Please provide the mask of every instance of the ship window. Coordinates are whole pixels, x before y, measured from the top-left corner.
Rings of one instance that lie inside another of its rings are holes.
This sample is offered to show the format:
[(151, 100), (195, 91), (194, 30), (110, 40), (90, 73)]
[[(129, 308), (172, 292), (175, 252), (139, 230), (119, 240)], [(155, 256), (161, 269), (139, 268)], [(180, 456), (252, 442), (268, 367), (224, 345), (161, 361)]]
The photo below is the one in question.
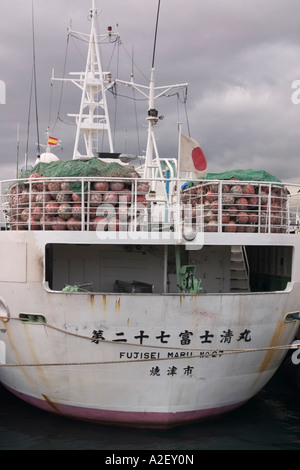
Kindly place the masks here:
[(293, 248), (290, 246), (248, 246), (246, 247), (250, 278), (250, 287), (252, 292), (281, 291), (285, 290), (287, 285), (291, 280), (292, 272)]

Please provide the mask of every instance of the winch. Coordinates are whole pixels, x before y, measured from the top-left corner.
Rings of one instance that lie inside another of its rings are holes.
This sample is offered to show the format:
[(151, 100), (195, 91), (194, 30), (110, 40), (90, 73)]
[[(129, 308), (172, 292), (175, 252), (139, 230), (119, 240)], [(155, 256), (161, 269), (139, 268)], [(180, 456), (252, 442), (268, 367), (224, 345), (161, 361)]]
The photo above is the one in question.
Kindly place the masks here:
[(177, 278), (178, 278), (178, 288), (180, 292), (194, 293), (198, 293), (202, 291), (201, 283), (201, 279), (199, 279), (195, 278), (195, 276), (196, 266), (192, 265), (184, 265), (180, 267)]

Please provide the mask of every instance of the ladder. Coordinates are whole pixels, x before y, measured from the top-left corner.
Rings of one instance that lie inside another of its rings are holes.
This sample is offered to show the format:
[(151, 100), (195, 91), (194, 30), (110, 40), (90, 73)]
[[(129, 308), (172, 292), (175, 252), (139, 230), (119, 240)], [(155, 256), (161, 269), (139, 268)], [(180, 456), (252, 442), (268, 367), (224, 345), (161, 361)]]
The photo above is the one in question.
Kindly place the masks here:
[(230, 277), (230, 292), (250, 292), (249, 279), (249, 272), (246, 254), (243, 246), (233, 245), (231, 248), (231, 254)]

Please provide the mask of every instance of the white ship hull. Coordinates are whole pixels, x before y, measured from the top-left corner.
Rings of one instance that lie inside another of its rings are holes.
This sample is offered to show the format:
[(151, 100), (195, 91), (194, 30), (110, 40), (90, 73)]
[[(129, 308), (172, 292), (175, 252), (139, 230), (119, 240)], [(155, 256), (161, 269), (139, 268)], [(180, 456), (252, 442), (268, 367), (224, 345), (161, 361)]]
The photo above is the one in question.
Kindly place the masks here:
[[(288, 321), (291, 314), (299, 311), (300, 287), (299, 276), (281, 292), (231, 293), (219, 293), (190, 295), (159, 293), (109, 293), (65, 292), (51, 290), (41, 278), (46, 237), (44, 233), (2, 232), (1, 254), (18, 253), (19, 257), (11, 258), (9, 269), (1, 268), (1, 277), (7, 276), (0, 284), (2, 325), (0, 336), (1, 363), (8, 366), (1, 368), (1, 380), (4, 386), (23, 399), (43, 409), (70, 417), (114, 424), (155, 427), (173, 426), (224, 413), (243, 404), (257, 393), (268, 382), (279, 366), (295, 336), (298, 325), (297, 321)], [(71, 244), (84, 244), (84, 235), (75, 233)], [(54, 234), (52, 241), (66, 241), (66, 234)], [(21, 266), (22, 253), (26, 260)], [(42, 316), (46, 322), (37, 323)], [(300, 245), (298, 241), (298, 267)]]

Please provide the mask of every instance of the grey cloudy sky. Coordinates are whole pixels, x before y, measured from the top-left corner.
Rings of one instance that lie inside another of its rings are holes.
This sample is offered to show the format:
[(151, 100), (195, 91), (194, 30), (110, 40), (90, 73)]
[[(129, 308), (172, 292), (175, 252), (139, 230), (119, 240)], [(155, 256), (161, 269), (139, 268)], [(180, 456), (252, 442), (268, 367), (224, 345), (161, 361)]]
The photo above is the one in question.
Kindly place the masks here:
[[(161, 157), (177, 157), (177, 121), (183, 121), (183, 132), (188, 133), (200, 143), (208, 162), (208, 171), (217, 172), (235, 168), (264, 169), (285, 181), (300, 176), (300, 104), (292, 102), (292, 94), (299, 99), (300, 95), (291, 85), (300, 78), (300, 0), (161, 0), (155, 64), (157, 86), (188, 82), (188, 98), (185, 109), (181, 102), (183, 97), (160, 98), (157, 103), (158, 112), (166, 117), (158, 123), (157, 142)], [(63, 161), (72, 158), (73, 143), (75, 128), (67, 113), (78, 112), (80, 95), (73, 85), (64, 86), (60, 109), (61, 83), (56, 82), (50, 87), (50, 79), (53, 67), (58, 78), (63, 76), (67, 39), (67, 29), (70, 19), (75, 30), (89, 33), (90, 24), (88, 14), (92, 0), (33, 0), (35, 52), (40, 143), (46, 143), (45, 132), (49, 122), (52, 135), (63, 142), (57, 154)], [(29, 135), (27, 135), (32, 71), (33, 67), (32, 0), (0, 0), (0, 79), (6, 83), (6, 104), (0, 104), (1, 140), (0, 179), (15, 177), (17, 153), (17, 131), (19, 126), (19, 162), (24, 163), (27, 140), (29, 144), (29, 162), (35, 162), (37, 136), (35, 118), (35, 104), (31, 105)], [(97, 0), (97, 7), (102, 11), (98, 18), (99, 32), (106, 32), (106, 26), (118, 23), (121, 40), (121, 47), (105, 46), (104, 69), (111, 65), (114, 78), (117, 71), (120, 79), (128, 80), (133, 69), (137, 82), (147, 84), (150, 73), (158, 0)], [(123, 98), (130, 92), (119, 89), (119, 98), (110, 97), (112, 129), (115, 141), (115, 150), (135, 154), (146, 149), (146, 119), (147, 103), (139, 100), (135, 109), (132, 99)], [(68, 48), (67, 72), (84, 70), (83, 46), (71, 39)], [(141, 128), (137, 135), (136, 124)]]

